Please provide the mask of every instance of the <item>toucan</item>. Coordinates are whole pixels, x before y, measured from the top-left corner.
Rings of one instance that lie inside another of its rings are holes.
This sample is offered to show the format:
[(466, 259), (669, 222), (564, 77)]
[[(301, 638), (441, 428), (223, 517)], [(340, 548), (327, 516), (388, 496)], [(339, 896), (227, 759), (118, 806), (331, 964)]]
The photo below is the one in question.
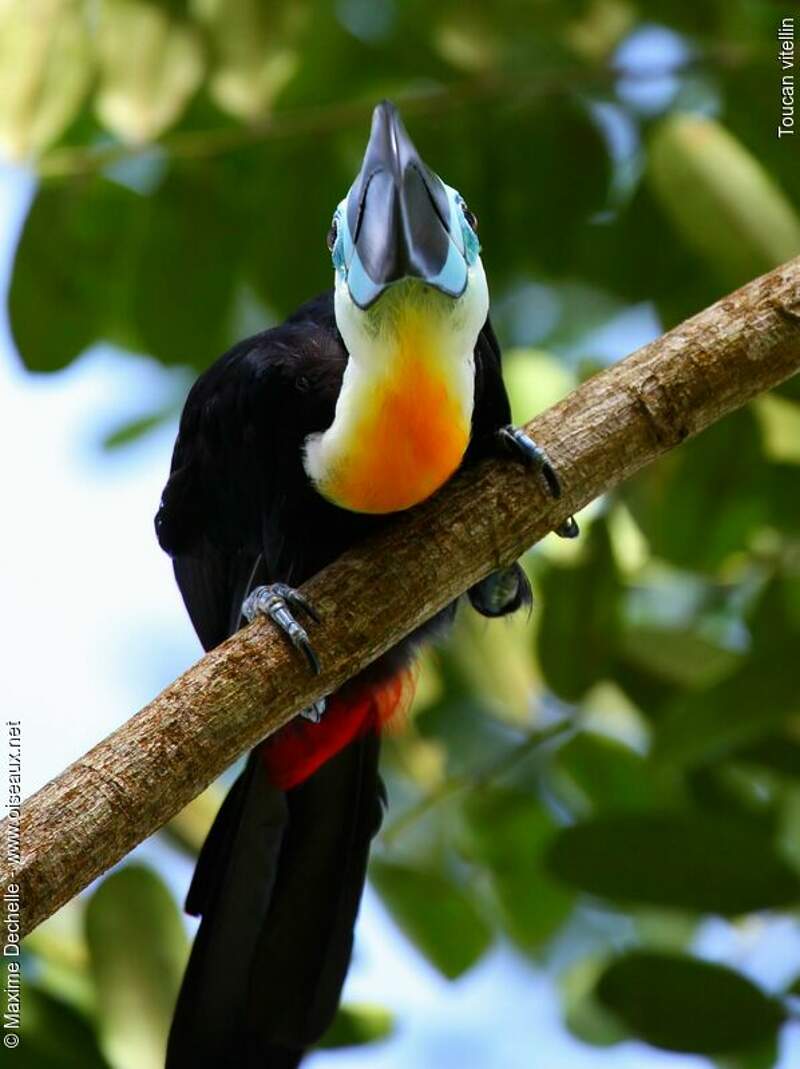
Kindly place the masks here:
[[(316, 672), (321, 662), (309, 635), (316, 613), (297, 587), (366, 535), (434, 494), (457, 470), (491, 454), (515, 455), (534, 467), (557, 497), (559, 481), (545, 453), (511, 422), (498, 342), (488, 318), (489, 297), (474, 214), (460, 194), (425, 165), (391, 102), (376, 106), (362, 168), (336, 209), (326, 237), (334, 272), (333, 290), (309, 300), (283, 323), (236, 344), (195, 381), (184, 406), (168, 479), (155, 521), (159, 544), (171, 556), (179, 590), (201, 643), (207, 651), (258, 615), (269, 617)], [(222, 805), (199, 856), (185, 908), (201, 919), (176, 1005), (165, 1058), (167, 1069), (294, 1069), (331, 1025), (348, 968), (371, 840), (380, 825), (385, 799), (378, 769), (380, 729), (401, 714), (413, 693), (413, 663), (419, 647), (446, 629), (457, 608), (453, 603), (334, 693), (302, 713), (254, 750)], [(490, 618), (510, 613), (531, 602), (530, 586), (517, 563), (476, 584), (467, 594), (474, 609)], [(578, 529), (570, 517), (558, 532), (573, 537)]]

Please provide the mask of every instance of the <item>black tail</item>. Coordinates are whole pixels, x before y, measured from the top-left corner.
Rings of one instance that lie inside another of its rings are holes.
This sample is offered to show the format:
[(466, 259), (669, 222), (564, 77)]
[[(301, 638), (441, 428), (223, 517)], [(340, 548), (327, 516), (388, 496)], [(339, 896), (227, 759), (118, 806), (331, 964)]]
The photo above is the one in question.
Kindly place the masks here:
[(382, 819), (381, 788), (377, 770), (379, 739), (372, 733), (346, 747), (304, 783), (284, 794), (271, 786), (256, 753), (227, 796), (201, 852), (186, 904), (187, 910), (202, 917), (176, 1007), (167, 1050), (166, 1069), (294, 1069), (327, 1029), (336, 1011), (350, 959), (354, 926), (365, 878), (369, 844)]

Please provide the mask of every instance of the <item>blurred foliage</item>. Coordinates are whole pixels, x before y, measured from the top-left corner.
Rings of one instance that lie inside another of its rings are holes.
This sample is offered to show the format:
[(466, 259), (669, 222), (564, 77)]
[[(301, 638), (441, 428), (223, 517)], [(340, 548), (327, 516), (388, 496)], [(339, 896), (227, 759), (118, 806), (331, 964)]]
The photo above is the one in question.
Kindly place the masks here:
[[(765, 996), (757, 987), (733, 971), (718, 965), (680, 956), (638, 951), (619, 958), (603, 975), (598, 987), (598, 994), (601, 1001), (616, 1012), (639, 1034), (655, 1045), (671, 1050), (715, 1054), (748, 1048), (773, 1034), (786, 1015), (778, 1002)], [(702, 1006), (702, 1015), (697, 1012), (697, 1006)]]
[[(800, 249), (797, 153), (775, 135), (778, 101), (774, 33), (787, 7), (762, 0), (590, 0), (492, 4), (289, 0), (8, 0), (0, 9), (0, 144), (9, 157), (31, 161), (41, 176), (19, 240), (8, 299), (19, 357), (32, 372), (58, 372), (99, 341), (138, 351), (194, 374), (241, 335), (275, 321), (331, 281), (324, 237), (333, 209), (355, 174), (375, 99), (395, 98), (423, 155), (476, 209), (516, 419), (548, 406), (591, 372)], [(742, 949), (749, 917), (793, 916), (800, 901), (800, 701), (796, 667), (800, 628), (800, 390), (797, 379), (655, 464), (582, 516), (584, 536), (576, 545), (547, 540), (527, 561), (537, 598), (532, 618), (490, 624), (463, 613), (451, 644), (426, 658), (412, 729), (387, 743), (385, 770), (393, 806), (373, 862), (373, 883), (408, 940), (446, 978), (465, 974), (498, 938), (558, 979), (566, 1027), (585, 1042), (607, 1046), (633, 1036), (665, 1049), (705, 1054), (727, 1069), (768, 1069), (775, 1064), (800, 960), (781, 991), (764, 991), (731, 965), (703, 960), (701, 939), (709, 917), (729, 918), (731, 938)], [(31, 936), (22, 1066), (155, 1066), (186, 948), (175, 905), (154, 874), (130, 865)], [(343, 1008), (325, 1045), (369, 1043), (392, 1033), (392, 1016), (378, 1007)], [(118, 412), (105, 445), (118, 448), (176, 415), (172, 392), (141, 413)], [(195, 851), (217, 802), (212, 791), (170, 826), (173, 844)]]
[(130, 865), (107, 877), (88, 902), (85, 921), (90, 968), (95, 984), (101, 1045), (110, 1063), (123, 1069), (158, 1069), (162, 1061), (175, 996), (188, 952), (187, 942), (177, 907), (168, 891), (153, 873), (142, 867)]
[(371, 867), (371, 878), (396, 922), (444, 976), (454, 980), (472, 966), (488, 948), (491, 942), (491, 930), (474, 904), (466, 888), (439, 872), (376, 860)]
[[(190, 946), (174, 899), (156, 872), (140, 863), (125, 863), (107, 875), (89, 895), (70, 903), (32, 933), (24, 943), (21, 1042), (13, 1058), (24, 1069), (162, 1069), (167, 1032)], [(374, 1043), (393, 1033), (393, 1015), (379, 1006), (356, 1004), (342, 1006), (320, 1047), (336, 1048)]]

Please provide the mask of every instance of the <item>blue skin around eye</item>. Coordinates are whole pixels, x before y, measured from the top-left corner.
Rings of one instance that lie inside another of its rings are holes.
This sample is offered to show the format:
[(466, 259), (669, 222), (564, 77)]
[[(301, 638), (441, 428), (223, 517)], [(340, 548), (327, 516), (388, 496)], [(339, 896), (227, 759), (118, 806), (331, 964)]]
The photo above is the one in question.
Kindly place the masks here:
[[(428, 283), (454, 296), (460, 296), (465, 290), (468, 279), (468, 268), (476, 262), (480, 251), (480, 245), (477, 236), (467, 222), (462, 209), (462, 199), (456, 190), (445, 185), (450, 209), (449, 231), (451, 240), (449, 244), (447, 259), (441, 271), (433, 278), (427, 279)], [(361, 307), (367, 307), (376, 299), (384, 287), (373, 282), (367, 274), (353, 245), (345, 213), (340, 205), (336, 212), (337, 238), (332, 253), (334, 268), (347, 283), (352, 299)]]
[(467, 263), (462, 253), (458, 251), (452, 240), (449, 245), (447, 259), (441, 271), (434, 277), (427, 279), (429, 284), (453, 296), (461, 296), (467, 284), (468, 270)]
[(333, 263), (336, 270), (347, 283), (351, 297), (361, 307), (365, 307), (372, 303), (380, 293), (383, 287), (376, 284), (369, 278), (353, 245), (345, 212), (340, 207), (335, 214), (337, 225), (337, 239), (332, 252)]
[(462, 208), (464, 201), (458, 191), (444, 184), (451, 210), (450, 223), (450, 235), (459, 234), (461, 239), (460, 248), (468, 266), (472, 266), (478, 258), (480, 251), (480, 243), (477, 235), (467, 221)]
[(354, 251), (347, 276), (347, 284), (351, 296), (359, 307), (365, 308), (373, 302), (385, 287), (374, 283), (367, 274), (356, 251)]
[(462, 228), (464, 237), (466, 258), (467, 262), (470, 266), (474, 264), (478, 258), (480, 251), (480, 242), (475, 232), (463, 217)]
[(347, 271), (347, 261), (352, 252), (352, 243), (346, 218), (340, 207), (333, 216), (337, 227), (337, 238), (332, 251), (332, 257), (334, 268), (346, 279)]

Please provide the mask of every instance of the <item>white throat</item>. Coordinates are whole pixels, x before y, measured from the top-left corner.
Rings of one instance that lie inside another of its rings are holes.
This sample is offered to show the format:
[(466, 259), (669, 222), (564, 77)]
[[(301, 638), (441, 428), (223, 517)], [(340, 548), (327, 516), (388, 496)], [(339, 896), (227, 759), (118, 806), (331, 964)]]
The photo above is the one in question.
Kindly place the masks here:
[(359, 309), (350, 297), (346, 282), (337, 275), (335, 295), (336, 320), (349, 354), (332, 426), (306, 440), (304, 467), (320, 493), (342, 507), (356, 511), (384, 513), (411, 507), (435, 491), (457, 469), (469, 442), (474, 395), (474, 347), (488, 312), (488, 289), (480, 259), (472, 266), (464, 296), (452, 299), (414, 279), (395, 284), (368, 310)]

